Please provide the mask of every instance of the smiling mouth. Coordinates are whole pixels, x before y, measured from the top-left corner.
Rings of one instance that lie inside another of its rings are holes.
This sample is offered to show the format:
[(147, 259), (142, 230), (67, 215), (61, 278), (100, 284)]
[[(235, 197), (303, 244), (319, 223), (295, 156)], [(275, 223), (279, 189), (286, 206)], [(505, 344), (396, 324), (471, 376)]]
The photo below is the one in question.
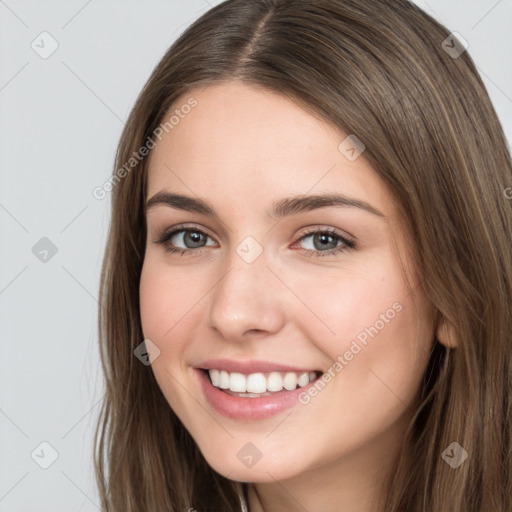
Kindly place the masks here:
[(281, 372), (277, 371), (246, 374), (215, 369), (202, 369), (213, 386), (229, 395), (238, 397), (255, 398), (270, 396), (304, 387), (316, 380), (322, 375), (322, 371), (296, 372)]

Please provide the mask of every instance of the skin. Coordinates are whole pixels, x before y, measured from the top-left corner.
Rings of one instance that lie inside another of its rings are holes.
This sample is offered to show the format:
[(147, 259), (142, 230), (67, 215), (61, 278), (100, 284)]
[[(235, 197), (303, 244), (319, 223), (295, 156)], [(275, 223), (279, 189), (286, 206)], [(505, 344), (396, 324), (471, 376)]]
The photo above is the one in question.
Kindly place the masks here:
[[(158, 204), (147, 212), (147, 245), (140, 283), (140, 310), (144, 336), (158, 346), (160, 353), (151, 366), (162, 392), (214, 470), (233, 480), (251, 482), (249, 507), (253, 511), (376, 512), (383, 501), (380, 486), (401, 443), (434, 340), (433, 309), (425, 295), (408, 256), (408, 246), (400, 228), (392, 195), (362, 155), (352, 162), (337, 148), (347, 135), (334, 126), (308, 112), (284, 95), (232, 81), (196, 88), (175, 103), (173, 110), (193, 96), (199, 104), (152, 149), (148, 177), (148, 199), (163, 189), (206, 200), (215, 210), (220, 220)], [(307, 405), (297, 405), (269, 419), (254, 421), (228, 419), (208, 405), (193, 368), (206, 358), (260, 359), (325, 371), (349, 349), (352, 341), (397, 302), (403, 307)], [(359, 208), (330, 206), (277, 220), (268, 217), (272, 202), (285, 196), (337, 192), (369, 203), (385, 215), (384, 219)], [(325, 250), (315, 235), (299, 240), (307, 230), (329, 228), (356, 238), (357, 247), (323, 257), (311, 256), (306, 250), (320, 252), (343, 243), (336, 238)], [(163, 231), (184, 222), (206, 234), (199, 249), (180, 232), (171, 239), (176, 247), (190, 249), (187, 255), (172, 254), (155, 242)], [(248, 265), (235, 249), (249, 235), (263, 247), (263, 253)], [(240, 462), (236, 453), (250, 441), (263, 456), (251, 469)]]

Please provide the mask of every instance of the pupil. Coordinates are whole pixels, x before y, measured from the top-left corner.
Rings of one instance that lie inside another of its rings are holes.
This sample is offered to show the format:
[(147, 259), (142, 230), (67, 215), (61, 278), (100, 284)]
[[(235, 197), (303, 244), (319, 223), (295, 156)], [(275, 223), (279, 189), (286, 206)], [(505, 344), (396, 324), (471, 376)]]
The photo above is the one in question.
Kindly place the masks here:
[(190, 232), (189, 231), (188, 236), (192, 241), (191, 244), (196, 244), (200, 242), (201, 234), (197, 232)]
[[(331, 235), (325, 234), (320, 234), (319, 237), (321, 241), (320, 248), (325, 248), (326, 246), (325, 242), (326, 243), (328, 244), (329, 243), (328, 239), (332, 239), (333, 238)], [(317, 249), (320, 247), (316, 247)]]

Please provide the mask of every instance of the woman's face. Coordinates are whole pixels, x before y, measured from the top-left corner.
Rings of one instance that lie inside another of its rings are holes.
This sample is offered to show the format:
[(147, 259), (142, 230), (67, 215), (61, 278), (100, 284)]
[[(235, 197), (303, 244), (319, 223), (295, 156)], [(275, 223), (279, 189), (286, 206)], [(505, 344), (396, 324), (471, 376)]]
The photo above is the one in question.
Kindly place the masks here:
[[(409, 259), (405, 238), (398, 227), (393, 197), (366, 160), (357, 141), (299, 107), (286, 96), (232, 81), (194, 89), (172, 107), (181, 113), (152, 151), (148, 175), (147, 244), (140, 284), (140, 302), (143, 331), (153, 360), (152, 368), (163, 395), (194, 439), (209, 464), (218, 472), (234, 480), (260, 482), (292, 478), (313, 469), (342, 467), (350, 461), (353, 472), (372, 458), (388, 455), (400, 442), (427, 363), (434, 336), (432, 328), (433, 313)], [(324, 195), (344, 197), (344, 203), (320, 199)], [(194, 108), (183, 108), (191, 99), (198, 101)], [(214, 387), (206, 369), (211, 369)]]

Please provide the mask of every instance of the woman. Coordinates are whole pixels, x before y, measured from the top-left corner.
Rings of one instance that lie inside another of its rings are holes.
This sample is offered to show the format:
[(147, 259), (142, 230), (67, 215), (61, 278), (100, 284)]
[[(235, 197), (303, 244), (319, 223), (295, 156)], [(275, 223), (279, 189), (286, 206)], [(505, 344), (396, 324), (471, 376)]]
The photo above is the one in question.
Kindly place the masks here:
[(101, 280), (100, 345), (107, 390), (97, 433), (96, 467), (103, 507), (108, 511), (249, 511), (505, 512), (512, 509), (511, 387), (512, 211), (506, 192), (512, 184), (511, 160), (501, 126), (468, 52), (445, 28), (406, 0), (256, 0), (228, 0), (205, 13), (176, 41), (157, 66), (134, 106), (120, 141), (112, 184), (112, 217)]

